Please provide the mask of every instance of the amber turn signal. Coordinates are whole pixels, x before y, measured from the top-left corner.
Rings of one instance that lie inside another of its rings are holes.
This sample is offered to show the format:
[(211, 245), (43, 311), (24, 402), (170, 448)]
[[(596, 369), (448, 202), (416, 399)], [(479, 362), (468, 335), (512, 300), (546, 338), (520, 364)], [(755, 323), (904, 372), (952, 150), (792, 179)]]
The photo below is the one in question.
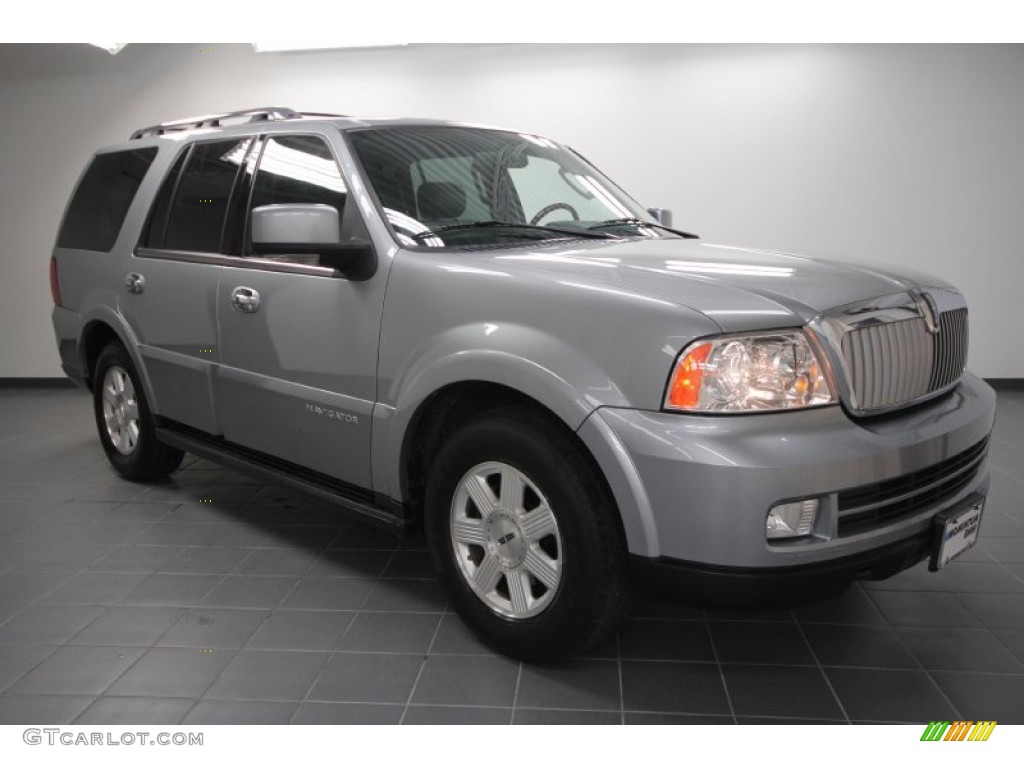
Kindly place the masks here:
[(692, 409), (697, 406), (701, 391), (701, 382), (703, 374), (703, 366), (714, 347), (710, 341), (695, 346), (679, 361), (674, 370), (670, 384), (667, 400), (667, 405), (677, 408), (686, 409)]

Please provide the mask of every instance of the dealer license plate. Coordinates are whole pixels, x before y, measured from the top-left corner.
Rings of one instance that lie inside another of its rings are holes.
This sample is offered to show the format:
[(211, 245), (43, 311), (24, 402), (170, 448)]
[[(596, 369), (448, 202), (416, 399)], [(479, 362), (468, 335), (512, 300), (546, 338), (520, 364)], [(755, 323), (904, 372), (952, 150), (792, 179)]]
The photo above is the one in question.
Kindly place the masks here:
[(953, 561), (976, 543), (978, 536), (985, 498), (976, 497), (965, 507), (953, 512), (940, 513), (935, 519), (936, 537), (933, 547), (929, 570), (936, 571)]

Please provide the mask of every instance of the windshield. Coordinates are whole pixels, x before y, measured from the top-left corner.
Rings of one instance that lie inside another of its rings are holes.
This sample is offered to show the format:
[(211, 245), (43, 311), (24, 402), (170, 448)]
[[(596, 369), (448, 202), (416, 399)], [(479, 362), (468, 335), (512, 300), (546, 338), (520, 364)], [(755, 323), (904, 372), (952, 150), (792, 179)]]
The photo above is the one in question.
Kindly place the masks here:
[(525, 134), (467, 127), (420, 126), (376, 128), (354, 131), (349, 134), (356, 153), (396, 235), (404, 245), (425, 247), (498, 246), (533, 240), (584, 237), (612, 238), (628, 236), (677, 237), (676, 233), (660, 227), (646, 211), (576, 153), (545, 138)]

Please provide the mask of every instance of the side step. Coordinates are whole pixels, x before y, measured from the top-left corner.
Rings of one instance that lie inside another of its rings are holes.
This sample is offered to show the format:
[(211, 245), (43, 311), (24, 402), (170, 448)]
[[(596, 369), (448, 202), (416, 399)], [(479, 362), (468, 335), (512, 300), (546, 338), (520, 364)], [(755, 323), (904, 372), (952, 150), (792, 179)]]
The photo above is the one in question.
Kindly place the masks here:
[(340, 512), (356, 519), (385, 529), (400, 536), (406, 532), (407, 523), (397, 503), (392, 510), (374, 502), (370, 494), (329, 477), (270, 456), (210, 437), (183, 426), (179, 428), (162, 419), (162, 424), (156, 427), (156, 437), (160, 442), (274, 484), (284, 486), (337, 505)]

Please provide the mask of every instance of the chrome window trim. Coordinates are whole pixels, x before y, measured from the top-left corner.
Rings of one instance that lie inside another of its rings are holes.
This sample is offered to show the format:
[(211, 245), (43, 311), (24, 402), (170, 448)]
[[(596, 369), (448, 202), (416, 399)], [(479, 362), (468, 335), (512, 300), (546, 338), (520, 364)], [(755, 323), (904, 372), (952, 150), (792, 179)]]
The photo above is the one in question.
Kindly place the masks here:
[(264, 271), (332, 278), (344, 278), (342, 274), (332, 268), (320, 266), (297, 264), (256, 257), (242, 257), (211, 253), (137, 247), (133, 253), (133, 257), (167, 260), (236, 268), (253, 269)]

